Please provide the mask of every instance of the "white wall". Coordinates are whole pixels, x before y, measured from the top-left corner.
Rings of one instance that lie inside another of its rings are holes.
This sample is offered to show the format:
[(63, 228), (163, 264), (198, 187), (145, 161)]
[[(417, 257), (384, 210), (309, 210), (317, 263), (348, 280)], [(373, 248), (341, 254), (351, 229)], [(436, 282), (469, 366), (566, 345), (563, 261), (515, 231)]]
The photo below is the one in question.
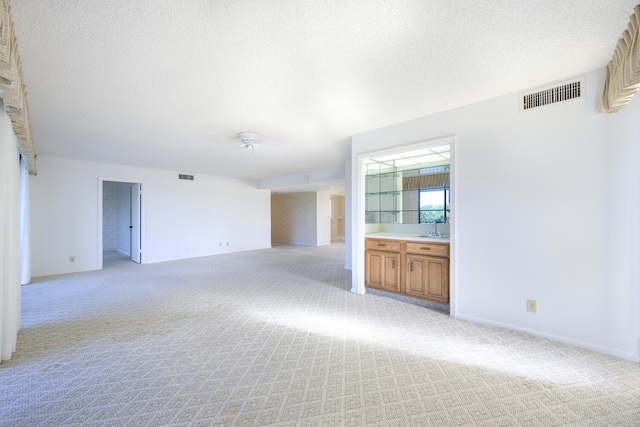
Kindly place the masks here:
[[(194, 181), (179, 181), (177, 172), (80, 161), (38, 156), (38, 175), (31, 178), (32, 234), (32, 274), (38, 276), (96, 269), (100, 268), (102, 259), (99, 188), (99, 178), (143, 183), (142, 226), (143, 263), (150, 263), (270, 247), (270, 191), (258, 189), (255, 182), (197, 174)], [(71, 256), (76, 257), (74, 262), (68, 261)]]
[[(523, 330), (640, 362), (640, 221), (638, 215), (640, 211), (640, 99), (635, 99), (617, 115), (598, 114), (599, 99), (604, 81), (604, 68), (586, 73), (587, 99), (540, 108), (523, 114), (518, 111), (518, 95), (514, 94), (353, 136), (351, 169), (358, 170), (358, 154), (451, 135), (456, 136), (455, 169), (455, 230), (453, 240), (455, 275), (455, 317)], [(353, 199), (353, 215), (347, 231), (353, 233), (352, 253), (362, 248), (363, 227), (357, 223), (362, 209), (358, 201), (360, 190), (357, 175), (352, 175), (353, 183), (348, 181), (348, 193)], [(354, 256), (354, 290), (363, 289), (363, 263)], [(526, 311), (526, 299), (537, 300), (538, 312), (533, 314)]]
[(332, 169), (310, 171), (298, 174), (282, 176), (266, 179), (261, 181), (259, 187), (263, 189), (268, 189), (277, 192), (310, 192), (330, 190), (337, 191), (343, 191), (345, 183), (345, 168), (336, 168)]
[(319, 191), (317, 192), (304, 192), (273, 194), (271, 201), (272, 210), (271, 237), (273, 243), (280, 243), (315, 246), (331, 244), (331, 233), (330, 202), (333, 191)]
[(272, 198), (272, 241), (275, 243), (284, 243), (315, 246), (317, 242), (317, 197), (315, 192), (302, 192), (298, 193), (273, 194)]

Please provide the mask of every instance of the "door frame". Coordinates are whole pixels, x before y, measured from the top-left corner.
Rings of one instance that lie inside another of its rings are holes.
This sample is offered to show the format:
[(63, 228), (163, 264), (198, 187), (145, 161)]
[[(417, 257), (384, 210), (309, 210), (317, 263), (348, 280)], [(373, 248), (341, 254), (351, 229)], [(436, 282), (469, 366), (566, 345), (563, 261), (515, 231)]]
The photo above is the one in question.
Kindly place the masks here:
[[(141, 189), (144, 188), (144, 183), (142, 180), (104, 177), (98, 177), (98, 226), (97, 235), (98, 239), (97, 254), (97, 264), (99, 269), (103, 268), (103, 194), (103, 184), (105, 181), (110, 182), (115, 182), (133, 184), (139, 184)], [(140, 258), (140, 264), (146, 263), (146, 235), (146, 221), (143, 219), (146, 217), (145, 208), (144, 196), (141, 194), (140, 203), (140, 232), (141, 230), (140, 245), (142, 250)]]
[[(142, 184), (136, 183), (129, 183), (129, 233), (130, 255), (131, 260), (136, 263), (141, 264), (142, 248), (141, 223), (141, 212)], [(134, 241), (138, 244), (135, 250), (136, 254), (134, 256)], [(137, 214), (134, 207), (137, 207)], [(134, 239), (134, 235), (138, 236)]]
[(457, 246), (456, 241), (457, 237), (456, 226), (458, 207), (457, 187), (456, 189), (457, 165), (456, 150), (457, 136), (454, 134), (402, 145), (365, 152), (354, 153), (352, 158), (351, 181), (351, 221), (351, 230), (345, 231), (351, 234), (352, 280), (351, 292), (361, 294), (366, 293), (365, 282), (365, 182), (365, 168), (364, 163), (367, 158), (396, 154), (417, 149), (447, 144), (450, 144), (450, 200), (451, 204), (450, 239), (450, 251), (449, 262), (450, 268), (449, 279), (450, 317), (456, 317), (457, 307), (456, 292)]

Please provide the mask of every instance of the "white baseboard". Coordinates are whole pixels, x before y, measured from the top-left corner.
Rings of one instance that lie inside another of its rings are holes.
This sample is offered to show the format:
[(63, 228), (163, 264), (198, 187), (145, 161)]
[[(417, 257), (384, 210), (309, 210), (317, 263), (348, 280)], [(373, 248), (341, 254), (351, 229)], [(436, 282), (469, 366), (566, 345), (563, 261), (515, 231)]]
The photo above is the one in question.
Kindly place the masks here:
[(536, 336), (567, 344), (623, 359), (633, 362), (640, 363), (640, 353), (636, 353), (624, 351), (617, 349), (570, 338), (529, 329), (477, 317), (457, 313), (455, 317), (459, 319), (471, 321), (477, 323), (519, 331), (527, 333)]

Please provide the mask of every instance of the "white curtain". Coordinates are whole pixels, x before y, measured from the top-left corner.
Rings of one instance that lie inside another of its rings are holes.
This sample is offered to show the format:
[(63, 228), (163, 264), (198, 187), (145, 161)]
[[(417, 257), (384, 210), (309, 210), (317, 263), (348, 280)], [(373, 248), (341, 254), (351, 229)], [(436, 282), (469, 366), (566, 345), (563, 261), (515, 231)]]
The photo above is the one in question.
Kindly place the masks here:
[(10, 118), (2, 108), (0, 114), (0, 361), (9, 360), (16, 348), (17, 334), (20, 327), (20, 308), (21, 304), (20, 273), (20, 232), (19, 225), (20, 161), (17, 138), (14, 133)]
[(20, 248), (21, 274), (21, 284), (28, 284), (31, 280), (31, 250), (30, 227), (30, 209), (29, 196), (30, 198), (29, 183), (30, 175), (28, 169), (28, 165), (23, 156), (21, 156), (20, 163), (20, 188), (19, 201), (20, 205), (19, 210)]

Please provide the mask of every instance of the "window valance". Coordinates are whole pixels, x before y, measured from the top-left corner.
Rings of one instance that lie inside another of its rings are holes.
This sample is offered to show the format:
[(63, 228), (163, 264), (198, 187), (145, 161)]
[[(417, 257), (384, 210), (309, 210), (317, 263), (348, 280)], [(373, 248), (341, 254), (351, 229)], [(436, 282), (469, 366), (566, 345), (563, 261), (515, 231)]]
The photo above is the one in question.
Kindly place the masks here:
[(407, 177), (403, 177), (403, 190), (409, 190), (433, 188), (448, 188), (450, 185), (449, 171), (444, 173), (436, 173), (424, 174)]
[(619, 40), (614, 52), (613, 58), (607, 66), (605, 84), (602, 97), (600, 111), (602, 113), (614, 113), (630, 102), (635, 93), (640, 90), (640, 42), (639, 38), (640, 16), (640, 4), (634, 8), (634, 13), (630, 18), (630, 22)]
[(31, 174), (36, 174), (35, 160), (36, 156), (31, 133), (25, 87), (23, 83), (23, 77), (20, 57), (8, 0), (0, 0), (0, 97), (3, 102), (4, 108), (10, 118), (14, 132), (17, 136), (19, 151), (23, 158), (27, 169)]

